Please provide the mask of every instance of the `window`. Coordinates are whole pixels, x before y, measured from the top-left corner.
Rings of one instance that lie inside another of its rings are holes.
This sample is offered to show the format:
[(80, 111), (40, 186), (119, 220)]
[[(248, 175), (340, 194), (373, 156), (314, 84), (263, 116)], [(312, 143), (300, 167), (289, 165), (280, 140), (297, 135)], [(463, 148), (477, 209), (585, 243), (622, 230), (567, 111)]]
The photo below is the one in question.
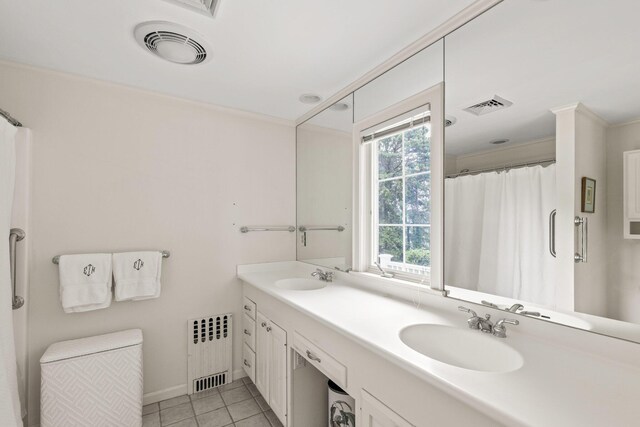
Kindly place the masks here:
[(372, 266), (377, 260), (383, 268), (405, 273), (423, 275), (429, 272), (430, 262), (431, 206), (430, 135), (429, 117), (423, 113), (421, 117), (396, 123), (371, 135), (371, 218)]

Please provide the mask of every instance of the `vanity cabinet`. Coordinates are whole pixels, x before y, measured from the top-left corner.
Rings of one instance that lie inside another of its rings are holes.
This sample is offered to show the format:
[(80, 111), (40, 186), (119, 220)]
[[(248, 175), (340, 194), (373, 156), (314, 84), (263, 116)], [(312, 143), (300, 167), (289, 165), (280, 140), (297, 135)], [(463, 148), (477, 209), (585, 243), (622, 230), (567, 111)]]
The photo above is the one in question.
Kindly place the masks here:
[(361, 415), (358, 421), (358, 425), (364, 427), (414, 427), (414, 426), (370, 394), (364, 389), (361, 392)]
[(258, 389), (280, 421), (286, 426), (287, 402), (287, 335), (285, 331), (257, 310), (256, 318), (255, 354), (256, 358), (255, 367), (255, 384)]

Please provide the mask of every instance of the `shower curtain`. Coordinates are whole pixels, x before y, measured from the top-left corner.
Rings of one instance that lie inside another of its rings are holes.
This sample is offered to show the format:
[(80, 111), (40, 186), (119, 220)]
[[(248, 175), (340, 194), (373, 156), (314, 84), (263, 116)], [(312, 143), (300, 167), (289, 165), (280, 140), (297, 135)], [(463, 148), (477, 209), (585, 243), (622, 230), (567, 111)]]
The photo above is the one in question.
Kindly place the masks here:
[(3, 244), (0, 244), (0, 424), (7, 427), (22, 426), (20, 401), (18, 390), (17, 366), (15, 349), (12, 308), (12, 289), (10, 275), (9, 244), (9, 237), (15, 177), (15, 139), (16, 128), (0, 117), (0, 240)]
[(554, 280), (555, 259), (549, 253), (548, 224), (549, 216), (556, 203), (555, 165), (518, 168), (502, 173), (493, 172), (445, 179), (445, 284), (539, 304), (555, 308), (556, 303)]

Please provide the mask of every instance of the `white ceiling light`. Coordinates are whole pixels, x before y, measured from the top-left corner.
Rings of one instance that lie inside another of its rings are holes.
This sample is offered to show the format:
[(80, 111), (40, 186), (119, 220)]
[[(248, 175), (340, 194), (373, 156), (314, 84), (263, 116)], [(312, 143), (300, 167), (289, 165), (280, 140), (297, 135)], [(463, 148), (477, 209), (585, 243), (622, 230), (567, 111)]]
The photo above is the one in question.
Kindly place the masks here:
[(210, 49), (205, 41), (203, 36), (187, 28), (174, 23), (159, 21), (152, 21), (138, 24), (134, 30), (134, 36), (138, 43), (146, 50), (155, 55), (174, 63), (185, 64), (199, 64), (205, 62), (210, 59)]
[(336, 103), (329, 107), (331, 110), (340, 112), (345, 111), (350, 109), (350, 105), (346, 103), (344, 103), (338, 102), (340, 103)]
[(319, 96), (314, 94), (304, 94), (299, 97), (300, 102), (307, 104), (315, 104), (321, 101), (323, 99)]
[(220, 0), (166, 0), (188, 8), (197, 12), (214, 18), (219, 7)]

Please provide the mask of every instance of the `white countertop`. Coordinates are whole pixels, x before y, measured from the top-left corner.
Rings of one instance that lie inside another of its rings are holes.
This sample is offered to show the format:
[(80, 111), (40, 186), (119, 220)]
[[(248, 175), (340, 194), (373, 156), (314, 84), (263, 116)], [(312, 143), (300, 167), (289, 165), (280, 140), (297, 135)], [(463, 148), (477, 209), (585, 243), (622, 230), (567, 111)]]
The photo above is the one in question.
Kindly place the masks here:
[[(342, 274), (325, 288), (311, 291), (296, 291), (277, 288), (274, 284), (277, 280), (296, 277), (309, 278), (316, 267), (298, 262), (238, 266), (238, 277), (245, 282), (304, 313), (471, 406), (502, 423), (519, 426), (625, 426), (640, 425), (640, 367), (541, 338), (527, 331), (523, 325), (508, 327), (508, 336), (503, 342), (517, 350), (524, 357), (524, 364), (519, 370), (505, 373), (479, 372), (456, 367), (428, 358), (405, 345), (399, 338), (399, 331), (412, 324), (433, 323), (465, 328), (467, 315), (454, 309), (460, 302), (416, 292), (413, 302), (387, 296), (348, 283), (343, 279), (350, 276)], [(488, 335), (485, 339), (500, 339)]]

